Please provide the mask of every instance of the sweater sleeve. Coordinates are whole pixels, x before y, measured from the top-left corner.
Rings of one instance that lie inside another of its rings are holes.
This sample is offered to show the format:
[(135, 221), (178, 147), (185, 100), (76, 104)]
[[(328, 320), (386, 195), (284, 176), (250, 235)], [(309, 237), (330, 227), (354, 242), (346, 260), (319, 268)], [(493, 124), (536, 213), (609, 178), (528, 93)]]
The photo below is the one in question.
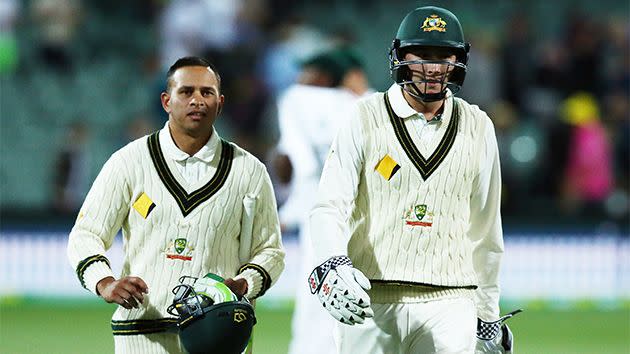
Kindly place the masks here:
[(102, 279), (109, 276), (114, 276), (108, 260), (105, 256), (105, 252), (110, 248), (129, 210), (130, 193), (125, 176), (125, 163), (121, 153), (117, 152), (107, 161), (98, 175), (89, 191), (77, 217), (76, 221), (69, 235), (67, 254), (70, 264), (75, 270), (81, 285), (97, 295), (96, 284)]
[(315, 262), (313, 266), (320, 264), (330, 257), (348, 254), (347, 247), (350, 237), (348, 224), (354, 201), (358, 192), (360, 177), (363, 166), (363, 132), (361, 124), (361, 111), (357, 106), (351, 116), (340, 128), (331, 146), (328, 157), (324, 165), (317, 194), (317, 201), (310, 214), (310, 229)]
[(473, 244), (473, 264), (478, 280), (478, 288), (475, 295), (478, 317), (486, 321), (492, 321), (499, 318), (499, 298), (500, 294), (499, 281), (499, 274), (502, 257), (504, 250), (500, 210), (501, 198), (501, 175), (498, 148), (494, 128), (490, 120), (485, 116), (487, 122), (483, 135), (483, 143), (479, 153), (480, 172), (476, 177), (471, 200), (471, 214), (469, 236)]
[(239, 270), (235, 279), (244, 278), (248, 284), (248, 290), (245, 296), (252, 299), (262, 296), (278, 279), (284, 267), (284, 258), (285, 254), (282, 244), (277, 209), (270, 177), (260, 164), (262, 170), (257, 188), (254, 196), (256, 200), (252, 230), (250, 258)]

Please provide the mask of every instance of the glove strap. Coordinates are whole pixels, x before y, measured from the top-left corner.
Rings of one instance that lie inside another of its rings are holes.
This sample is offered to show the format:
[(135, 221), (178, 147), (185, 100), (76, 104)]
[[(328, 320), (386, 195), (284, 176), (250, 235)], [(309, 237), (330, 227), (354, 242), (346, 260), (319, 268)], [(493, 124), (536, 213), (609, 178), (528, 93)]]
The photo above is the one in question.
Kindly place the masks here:
[(314, 269), (310, 275), (308, 280), (312, 295), (318, 292), (322, 285), (323, 280), (330, 271), (342, 265), (348, 265), (352, 266), (352, 262), (350, 260), (347, 256), (336, 256), (330, 258), (326, 261)]
[(476, 337), (482, 340), (491, 340), (497, 337), (498, 333), (499, 334), (502, 321), (501, 319), (493, 322), (486, 322), (478, 318), (477, 328), (477, 332)]
[(501, 326), (503, 322), (524, 310), (518, 309), (503, 316), (497, 320), (492, 322), (486, 322), (478, 318), (477, 331), (477, 338), (484, 340), (491, 340), (497, 337), (501, 329)]

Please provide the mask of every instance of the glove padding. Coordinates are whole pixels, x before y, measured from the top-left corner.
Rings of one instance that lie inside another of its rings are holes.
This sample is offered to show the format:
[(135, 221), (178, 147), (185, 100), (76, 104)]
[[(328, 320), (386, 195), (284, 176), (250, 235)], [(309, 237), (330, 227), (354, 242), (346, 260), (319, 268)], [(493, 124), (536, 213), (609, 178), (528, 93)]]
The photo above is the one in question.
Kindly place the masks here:
[(523, 311), (520, 308), (502, 317), (498, 320), (493, 322), (486, 322), (478, 318), (477, 333), (477, 341), (475, 351), (476, 354), (512, 354), (514, 346), (513, 341), (513, 335), (507, 324), (502, 323), (516, 314)]
[(309, 283), (312, 293), (317, 295), (324, 308), (337, 320), (343, 323), (351, 325), (358, 323), (363, 323), (365, 318), (373, 317), (373, 312), (370, 306), (370, 300), (369, 296), (365, 291), (371, 288), (369, 281), (362, 272), (357, 269), (352, 267), (352, 264), (348, 258), (344, 256), (331, 258), (313, 270), (309, 279)]
[(236, 301), (238, 300), (238, 296), (232, 292), (230, 288), (223, 283), (224, 279), (216, 274), (209, 273), (202, 278), (197, 279), (194, 285), (194, 289), (198, 296), (205, 295), (211, 303), (209, 304), (217, 304), (225, 302)]

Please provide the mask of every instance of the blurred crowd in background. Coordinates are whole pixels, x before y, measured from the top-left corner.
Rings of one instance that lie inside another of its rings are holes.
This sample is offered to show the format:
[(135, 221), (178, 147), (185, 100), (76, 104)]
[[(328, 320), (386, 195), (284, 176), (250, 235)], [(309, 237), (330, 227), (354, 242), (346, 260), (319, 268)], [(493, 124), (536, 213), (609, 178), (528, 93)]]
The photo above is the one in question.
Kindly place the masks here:
[[(220, 134), (245, 148), (267, 164), (277, 183), (279, 203), (283, 202), (287, 172), (274, 156), (278, 137), (276, 102), (281, 93), (299, 78), (303, 63), (324, 50), (340, 47), (353, 49), (360, 61), (359, 65), (373, 90), (386, 90), (390, 84), (387, 51), (401, 18), (411, 9), (429, 4), (423, 1), (327, 0), (309, 2), (284, 0), (149, 0), (143, 1), (51, 0), (0, 0), (0, 171), (2, 223), (48, 217), (56, 220), (74, 216), (100, 167), (113, 151), (130, 141), (162, 127), (167, 119), (158, 97), (164, 86), (166, 69), (179, 57), (196, 54), (212, 60), (220, 71), (226, 103), (217, 128)], [(467, 41), (472, 44), (466, 81), (459, 95), (484, 109), (495, 123), (503, 168), (503, 215), (507, 227), (590, 227), (627, 234), (630, 214), (630, 8), (628, 1), (474, 1), (439, 1), (460, 17)]]

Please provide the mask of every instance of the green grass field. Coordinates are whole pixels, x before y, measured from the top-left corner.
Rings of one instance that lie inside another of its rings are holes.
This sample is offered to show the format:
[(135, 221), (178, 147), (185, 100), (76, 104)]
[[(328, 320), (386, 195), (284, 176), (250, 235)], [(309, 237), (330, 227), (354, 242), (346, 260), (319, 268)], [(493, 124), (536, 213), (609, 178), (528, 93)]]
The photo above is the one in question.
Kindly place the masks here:
[[(0, 353), (14, 354), (29, 353), (88, 353), (92, 354), (113, 352), (113, 343), (109, 325), (109, 319), (115, 307), (102, 303), (81, 301), (77, 304), (66, 301), (15, 301), (0, 301)], [(611, 353), (630, 354), (630, 312), (627, 308), (603, 311), (592, 308), (586, 308), (579, 310), (557, 310), (543, 309), (538, 306), (531, 308), (525, 307), (525, 312), (511, 320), (510, 326), (515, 334), (516, 354), (548, 354)], [(262, 302), (257, 308), (258, 323), (255, 328), (255, 354), (282, 354), (287, 352), (290, 333), (291, 306), (270, 306)]]

